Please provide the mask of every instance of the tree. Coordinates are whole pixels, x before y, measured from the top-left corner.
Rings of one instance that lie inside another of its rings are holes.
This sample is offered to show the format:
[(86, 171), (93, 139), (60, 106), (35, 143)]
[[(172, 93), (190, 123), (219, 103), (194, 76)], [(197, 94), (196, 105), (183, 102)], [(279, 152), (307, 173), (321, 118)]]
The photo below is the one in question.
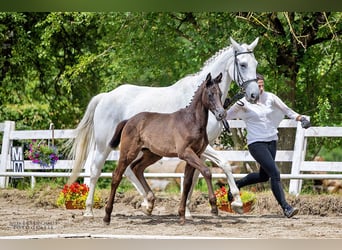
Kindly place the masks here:
[[(294, 12), (232, 13), (206, 12), (190, 13), (153, 12), (145, 13), (135, 12), (131, 13), (119, 12), (96, 13), (55, 12), (51, 13), (0, 13), (2, 54), (0, 61), (1, 68), (0, 83), (2, 87), (0, 91), (1, 104), (0, 119), (16, 120), (20, 128), (46, 128), (51, 121), (58, 127), (74, 127), (82, 116), (90, 98), (100, 92), (108, 91), (126, 82), (136, 84), (154, 86), (166, 86), (172, 84), (185, 75), (197, 72), (206, 60), (220, 49), (227, 46), (230, 36), (247, 43), (259, 36), (260, 40), (255, 52), (259, 65), (259, 70), (266, 76), (267, 88), (278, 95), (299, 112), (311, 116), (315, 125), (341, 124), (341, 93), (337, 90), (341, 83), (340, 75), (341, 63), (340, 45), (341, 35), (341, 12), (332, 12), (298, 13)], [(324, 119), (320, 107), (321, 102), (328, 108), (329, 118)], [(233, 95), (237, 88), (233, 83), (230, 94)]]

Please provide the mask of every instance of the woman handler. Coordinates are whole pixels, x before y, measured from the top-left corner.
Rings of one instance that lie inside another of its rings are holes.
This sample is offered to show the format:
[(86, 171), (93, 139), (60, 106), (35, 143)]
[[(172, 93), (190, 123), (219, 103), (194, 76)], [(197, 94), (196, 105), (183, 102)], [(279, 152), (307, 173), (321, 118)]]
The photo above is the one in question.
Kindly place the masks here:
[[(285, 216), (290, 218), (298, 213), (299, 209), (291, 206), (287, 203), (281, 182), (280, 176), (280, 172), (275, 162), (276, 151), (277, 149), (278, 132), (277, 128), (285, 115), (290, 118), (301, 122), (302, 127), (306, 129), (311, 126), (310, 122), (304, 117), (292, 110), (278, 97), (272, 93), (264, 91), (264, 76), (257, 74), (258, 83), (260, 94), (259, 100), (255, 105), (248, 102), (243, 98), (236, 102), (232, 107), (227, 110), (227, 119), (234, 119), (239, 118), (245, 121), (247, 132), (247, 142), (249, 151), (255, 160), (260, 164), (260, 168), (259, 172), (251, 173), (236, 182), (238, 188), (253, 184), (268, 181), (270, 178), (272, 193), (283, 210)], [(228, 197), (231, 201), (233, 196), (229, 192)]]

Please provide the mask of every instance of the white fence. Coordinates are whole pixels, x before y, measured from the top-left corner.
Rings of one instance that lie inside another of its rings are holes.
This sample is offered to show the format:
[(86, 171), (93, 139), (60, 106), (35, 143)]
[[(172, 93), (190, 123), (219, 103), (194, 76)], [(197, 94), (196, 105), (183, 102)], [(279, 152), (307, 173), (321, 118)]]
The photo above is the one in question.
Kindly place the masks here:
[[(300, 194), (302, 179), (342, 179), (342, 174), (330, 173), (332, 174), (310, 174), (309, 171), (342, 172), (342, 162), (328, 162), (304, 161), (305, 157), (308, 137), (342, 137), (342, 127), (312, 127), (306, 130), (302, 129), (299, 123), (292, 120), (284, 119), (281, 123), (279, 127), (284, 128), (297, 128), (294, 150), (277, 150), (276, 162), (292, 162), (291, 174), (281, 174), (281, 179), (290, 179), (289, 192), (293, 194)], [(8, 182), (8, 177), (21, 177), (26, 176), (31, 177), (31, 186), (33, 187), (35, 183), (35, 177), (69, 177), (71, 171), (73, 162), (70, 160), (58, 160), (54, 168), (60, 170), (65, 170), (62, 172), (48, 172), (36, 171), (41, 169), (39, 165), (27, 160), (22, 159), (23, 161), (25, 172), (15, 172), (13, 166), (13, 161), (11, 161), (11, 149), (14, 141), (33, 139), (46, 139), (50, 140), (55, 139), (65, 139), (74, 138), (75, 134), (73, 129), (61, 130), (25, 130), (21, 131), (15, 130), (15, 123), (12, 121), (6, 121), (0, 124), (0, 132), (3, 132), (0, 168), (0, 188), (6, 187)], [(240, 151), (232, 150), (226, 151), (219, 151), (227, 161), (235, 161), (239, 162), (254, 161), (249, 152), (244, 150)], [(145, 173), (145, 177), (172, 178), (183, 178), (183, 173)], [(231, 120), (229, 122), (231, 128), (244, 128), (245, 124), (243, 121)], [(107, 160), (118, 160), (118, 151), (113, 151), (109, 156)], [(90, 175), (90, 169), (84, 169), (80, 176), (86, 178), (86, 183)], [(213, 178), (224, 178), (225, 174), (213, 174)], [(100, 177), (111, 177), (111, 173), (102, 173)], [(241, 178), (247, 174), (234, 174), (234, 178)]]

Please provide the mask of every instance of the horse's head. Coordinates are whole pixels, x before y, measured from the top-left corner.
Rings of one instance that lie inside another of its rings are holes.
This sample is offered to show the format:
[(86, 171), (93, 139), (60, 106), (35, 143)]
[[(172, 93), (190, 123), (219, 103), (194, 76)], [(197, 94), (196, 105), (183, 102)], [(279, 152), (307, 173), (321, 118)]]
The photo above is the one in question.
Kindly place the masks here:
[(205, 83), (205, 89), (204, 94), (202, 98), (202, 102), (207, 104), (209, 110), (213, 113), (218, 121), (220, 121), (224, 119), (226, 115), (226, 113), (223, 107), (221, 99), (222, 95), (222, 92), (219, 86), (220, 81), (221, 83), (222, 77), (222, 73), (221, 73), (214, 79), (213, 80), (210, 73), (209, 73), (206, 78)]
[(256, 75), (257, 62), (254, 56), (253, 51), (257, 44), (259, 38), (256, 38), (250, 45), (244, 44), (240, 45), (231, 37), (230, 40), (234, 50), (234, 66), (229, 68), (229, 73), (231, 77), (239, 86), (245, 94), (246, 100), (254, 104), (259, 98), (259, 90), (257, 82)]

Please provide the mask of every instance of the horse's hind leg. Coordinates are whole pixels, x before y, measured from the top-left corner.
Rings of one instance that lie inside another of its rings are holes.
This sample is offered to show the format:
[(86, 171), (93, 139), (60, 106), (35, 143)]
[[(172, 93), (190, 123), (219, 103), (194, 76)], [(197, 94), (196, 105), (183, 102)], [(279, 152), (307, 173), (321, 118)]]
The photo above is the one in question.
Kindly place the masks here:
[(161, 159), (162, 157), (159, 156), (144, 148), (142, 157), (135, 161), (131, 164), (131, 167), (133, 171), (143, 187), (146, 195), (144, 197), (144, 202), (140, 205), (142, 205), (142, 211), (146, 214), (150, 216), (154, 207), (155, 197), (153, 193), (144, 176), (144, 171), (147, 167)]
[(112, 177), (111, 190), (110, 195), (105, 208), (105, 216), (103, 219), (104, 223), (108, 225), (109, 225), (111, 218), (111, 214), (113, 209), (113, 205), (117, 188), (119, 185), (122, 179), (123, 174), (125, 170), (128, 165), (127, 162), (124, 156), (122, 156), (125, 160), (121, 160), (121, 158), (120, 159), (117, 167), (114, 171)]
[(195, 169), (192, 179), (192, 180), (189, 192), (187, 198), (186, 203), (185, 214), (185, 218), (191, 220), (192, 218), (191, 212), (190, 209), (191, 198), (194, 188), (194, 187), (198, 181), (199, 176), (200, 172), (199, 171)]
[(231, 204), (233, 210), (238, 213), (243, 213), (243, 204), (240, 195), (239, 190), (236, 185), (232, 172), (232, 168), (229, 164), (225, 163), (224, 159), (209, 145), (208, 145), (201, 157), (209, 160), (213, 162), (223, 169), (227, 177), (228, 184), (231, 192), (234, 198), (234, 200)]
[(113, 171), (110, 195), (105, 208), (105, 216), (102, 220), (107, 224), (109, 224), (111, 219), (111, 215), (117, 187), (118, 187), (122, 179), (124, 173), (128, 166), (136, 159), (138, 155), (141, 150), (140, 146), (138, 142), (139, 139), (133, 134), (128, 133), (124, 134), (124, 132), (121, 137), (120, 156), (117, 168)]
[(92, 210), (94, 202), (94, 196), (96, 184), (98, 180), (99, 176), (100, 178), (102, 168), (111, 150), (108, 146), (107, 149), (103, 152), (98, 151), (100, 150), (91, 151), (91, 153), (88, 157), (86, 164), (91, 164), (90, 171), (90, 178), (89, 191), (86, 202), (86, 209), (84, 215), (84, 217), (93, 217), (93, 210)]

